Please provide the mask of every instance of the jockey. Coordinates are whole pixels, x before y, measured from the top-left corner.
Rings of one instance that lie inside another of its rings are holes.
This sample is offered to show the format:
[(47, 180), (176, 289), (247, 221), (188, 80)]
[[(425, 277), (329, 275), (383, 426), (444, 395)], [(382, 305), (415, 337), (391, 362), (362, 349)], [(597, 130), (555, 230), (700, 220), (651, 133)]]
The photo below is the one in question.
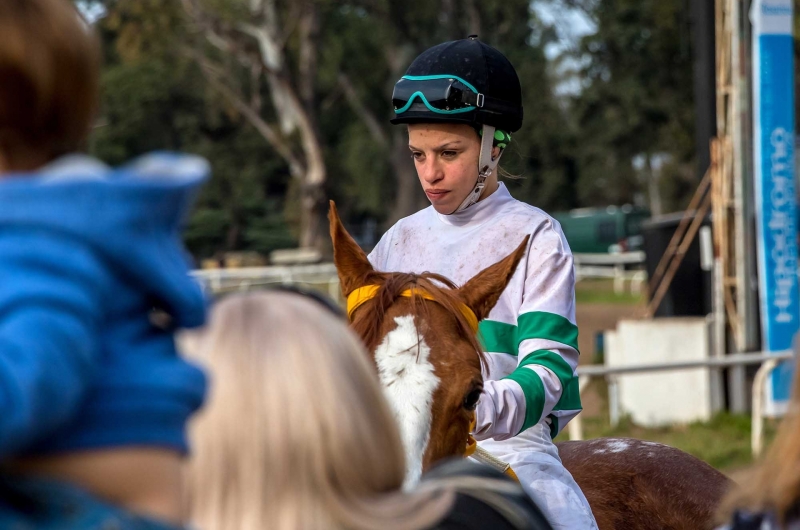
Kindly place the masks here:
[(504, 55), (474, 37), (433, 46), (415, 59), (392, 93), (395, 116), (391, 123), (408, 125), (409, 146), (422, 187), (432, 206), (399, 221), (384, 235), (369, 257), (374, 268), (383, 271), (419, 273), (428, 271), (444, 275), (459, 285), (512, 252), (528, 234), (530, 238), (527, 253), (490, 315), (480, 325), (480, 337), (488, 358), (483, 394), (477, 406), (475, 436), (484, 448), (511, 465), (528, 494), (532, 496), (556, 529), (597, 528), (587, 500), (569, 472), (563, 467), (552, 439), (581, 409), (576, 372), (579, 357), (575, 309), (573, 257), (559, 224), (543, 211), (513, 198), (497, 177), (497, 164), (513, 133), (521, 128), (523, 117), (520, 82), (514, 68)]

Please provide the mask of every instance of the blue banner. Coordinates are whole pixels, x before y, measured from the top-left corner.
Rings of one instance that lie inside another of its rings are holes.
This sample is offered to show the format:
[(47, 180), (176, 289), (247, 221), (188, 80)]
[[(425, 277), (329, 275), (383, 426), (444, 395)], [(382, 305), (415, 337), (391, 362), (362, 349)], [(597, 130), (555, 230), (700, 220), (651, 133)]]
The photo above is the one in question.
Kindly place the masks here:
[[(797, 246), (797, 202), (795, 189), (794, 136), (794, 123), (793, 8), (791, 0), (754, 0), (750, 16), (753, 27), (754, 149), (754, 173), (756, 196), (759, 282), (763, 348), (767, 351), (778, 352), (791, 349), (794, 337), (800, 326), (800, 304), (798, 291)], [(791, 367), (787, 364), (773, 372), (768, 384), (767, 412), (774, 415), (783, 413), (791, 390)]]

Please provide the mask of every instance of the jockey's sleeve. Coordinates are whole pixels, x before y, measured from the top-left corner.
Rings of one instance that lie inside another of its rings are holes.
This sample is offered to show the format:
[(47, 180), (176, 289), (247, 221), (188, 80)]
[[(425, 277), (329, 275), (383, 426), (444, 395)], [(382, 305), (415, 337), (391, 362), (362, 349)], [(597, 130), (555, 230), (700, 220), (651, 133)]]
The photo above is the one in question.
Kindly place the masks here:
[(503, 379), (485, 382), (484, 393), (478, 405), (476, 431), (476, 439), (494, 438), (500, 440), (512, 437), (544, 420), (548, 420), (552, 437), (556, 435), (567, 422), (581, 410), (576, 369), (578, 362), (578, 332), (575, 319), (574, 268), (573, 258), (559, 225), (553, 221), (547, 221), (531, 237), (528, 260), (522, 262), (527, 267), (523, 293), (514, 333), (517, 346), (517, 368)]
[(84, 247), (69, 238), (49, 236), (16, 229), (12, 226), (0, 229), (0, 363), (0, 459), (10, 455), (66, 423), (77, 410), (88, 388), (96, 362), (98, 349), (96, 337), (102, 316), (100, 303), (102, 286), (109, 285), (104, 267), (88, 247)]

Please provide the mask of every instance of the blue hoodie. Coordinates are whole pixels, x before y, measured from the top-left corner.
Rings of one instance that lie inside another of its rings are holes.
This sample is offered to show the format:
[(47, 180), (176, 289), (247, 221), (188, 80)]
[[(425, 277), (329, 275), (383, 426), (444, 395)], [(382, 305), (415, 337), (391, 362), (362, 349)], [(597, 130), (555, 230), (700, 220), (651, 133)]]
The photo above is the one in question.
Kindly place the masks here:
[(151, 322), (153, 306), (170, 314), (172, 327), (196, 327), (205, 321), (205, 301), (199, 286), (190, 278), (188, 261), (180, 239), (180, 227), (195, 194), (209, 173), (208, 163), (197, 157), (154, 153), (115, 171), (87, 157), (69, 157), (35, 174), (5, 174), (0, 179), (0, 458), (18, 453), (37, 454), (132, 445), (162, 446), (186, 452), (185, 426), (189, 416), (201, 405), (206, 385), (203, 373), (177, 356), (171, 329), (161, 329)]

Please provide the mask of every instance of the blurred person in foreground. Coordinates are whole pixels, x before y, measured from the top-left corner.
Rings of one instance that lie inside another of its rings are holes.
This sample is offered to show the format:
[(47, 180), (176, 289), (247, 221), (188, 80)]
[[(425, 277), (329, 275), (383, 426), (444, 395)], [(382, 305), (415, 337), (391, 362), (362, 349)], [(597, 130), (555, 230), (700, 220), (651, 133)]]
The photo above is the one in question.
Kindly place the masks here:
[[(99, 77), (99, 51), (96, 37), (69, 0), (1, 0), (0, 5), (0, 528), (119, 529), (169, 529), (182, 525), (182, 461), (186, 453), (185, 424), (204, 399), (205, 379), (202, 371), (177, 357), (171, 328), (199, 326), (205, 321), (205, 302), (201, 291), (191, 278), (179, 234), (180, 225), (195, 192), (209, 172), (204, 160), (180, 155), (148, 155), (116, 171), (78, 152), (85, 143), (96, 112)], [(167, 315), (157, 327), (152, 319), (154, 306)]]
[(183, 340), (184, 350), (210, 372), (211, 388), (207, 405), (193, 421), (190, 431), (193, 453), (187, 468), (188, 510), (190, 523), (205, 530), (251, 530), (268, 528), (276, 530), (397, 529), (550, 529), (543, 515), (515, 483), (490, 469), (459, 461), (439, 467), (413, 492), (400, 492), (405, 473), (404, 454), (398, 429), (366, 350), (344, 322), (319, 302), (294, 292), (266, 292), (230, 296), (214, 306), (208, 327), (199, 332), (189, 332)]
[(765, 457), (750, 473), (746, 478), (740, 481), (741, 486), (733, 490), (723, 502), (720, 512), (721, 520), (728, 522), (718, 530), (800, 530), (800, 393), (800, 370), (795, 369), (792, 395), (787, 412)]

